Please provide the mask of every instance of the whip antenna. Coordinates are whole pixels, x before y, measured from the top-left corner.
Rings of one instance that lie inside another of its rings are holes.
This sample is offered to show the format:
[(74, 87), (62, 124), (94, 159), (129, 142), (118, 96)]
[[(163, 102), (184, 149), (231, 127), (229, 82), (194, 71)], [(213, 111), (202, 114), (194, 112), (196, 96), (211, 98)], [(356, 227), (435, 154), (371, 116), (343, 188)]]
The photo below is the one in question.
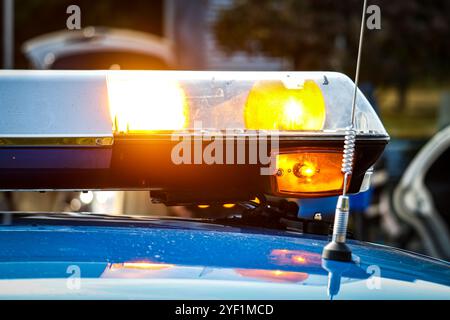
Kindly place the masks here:
[(363, 7), (357, 59), (355, 77), (355, 84), (352, 101), (350, 125), (346, 129), (344, 141), (344, 147), (342, 165), (341, 171), (344, 175), (342, 195), (338, 199), (336, 207), (332, 240), (324, 249), (322, 255), (324, 259), (343, 261), (351, 261), (351, 250), (346, 244), (346, 239), (348, 219), (350, 207), (349, 204), (349, 198), (346, 193), (349, 179), (352, 173), (356, 138), (355, 121), (355, 113), (359, 79), (361, 56), (364, 37), (366, 8), (367, 6), (367, 0), (364, 0)]

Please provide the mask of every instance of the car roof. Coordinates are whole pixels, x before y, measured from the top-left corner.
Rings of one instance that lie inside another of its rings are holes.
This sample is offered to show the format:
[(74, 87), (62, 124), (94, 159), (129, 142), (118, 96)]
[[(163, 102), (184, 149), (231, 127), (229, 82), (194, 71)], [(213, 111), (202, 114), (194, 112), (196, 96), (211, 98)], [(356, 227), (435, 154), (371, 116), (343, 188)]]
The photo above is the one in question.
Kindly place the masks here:
[[(176, 219), (105, 217), (96, 216), (79, 223), (75, 219), (69, 220), (40, 215), (29, 218), (20, 219), (7, 226), (0, 226), (0, 297), (10, 297), (7, 283), (15, 282), (16, 294), (32, 298), (51, 298), (61, 294), (66, 298), (123, 298), (127, 297), (144, 298), (182, 298), (194, 284), (197, 288), (193, 298), (230, 298), (232, 293), (241, 298), (273, 298), (300, 299), (310, 298), (329, 299), (331, 294), (334, 298), (377, 298), (387, 299), (409, 298), (446, 298), (450, 292), (450, 265), (445, 262), (388, 247), (354, 241), (349, 242), (354, 255), (355, 262), (351, 264), (337, 262), (328, 264), (321, 259), (321, 250), (328, 241), (327, 237), (252, 228), (236, 227)], [(80, 269), (85, 289), (76, 293), (64, 286), (68, 276), (67, 270), (71, 265)], [(372, 273), (377, 271), (382, 286), (378, 289), (371, 288)], [(329, 288), (328, 281), (329, 276), (339, 277), (339, 288)], [(260, 289), (265, 286), (274, 290), (270, 292)], [(236, 293), (236, 287), (245, 289)], [(27, 286), (36, 290), (26, 291)], [(167, 291), (169, 287), (177, 291)]]

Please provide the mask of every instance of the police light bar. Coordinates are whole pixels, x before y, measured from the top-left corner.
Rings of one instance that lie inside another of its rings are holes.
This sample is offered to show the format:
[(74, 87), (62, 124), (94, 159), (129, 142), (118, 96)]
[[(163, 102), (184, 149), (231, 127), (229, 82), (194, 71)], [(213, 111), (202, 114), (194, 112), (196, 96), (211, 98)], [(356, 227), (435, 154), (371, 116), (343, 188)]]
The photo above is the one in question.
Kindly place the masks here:
[[(350, 123), (353, 83), (346, 75), (330, 72), (223, 72), (165, 71), (0, 71), (0, 190), (163, 190), (200, 197), (206, 193), (214, 197), (235, 199), (239, 197), (247, 198), (260, 193), (294, 197), (326, 196), (339, 194), (343, 186), (343, 178), (340, 172), (345, 132)], [(354, 169), (347, 191), (354, 193), (359, 192), (366, 174), (382, 152), (389, 137), (377, 115), (362, 93), (358, 92), (355, 117), (356, 145)]]

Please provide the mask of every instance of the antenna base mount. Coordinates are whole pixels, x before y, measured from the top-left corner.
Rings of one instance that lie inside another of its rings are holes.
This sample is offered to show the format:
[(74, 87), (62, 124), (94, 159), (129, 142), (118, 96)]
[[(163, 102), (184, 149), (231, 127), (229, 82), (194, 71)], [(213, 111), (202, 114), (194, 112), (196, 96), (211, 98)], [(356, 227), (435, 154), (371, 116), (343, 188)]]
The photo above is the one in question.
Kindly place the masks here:
[(333, 241), (328, 244), (328, 245), (324, 247), (324, 249), (322, 253), (322, 257), (323, 259), (339, 261), (346, 262), (351, 262), (352, 260), (352, 254), (350, 249), (345, 243), (335, 242), (337, 241)]

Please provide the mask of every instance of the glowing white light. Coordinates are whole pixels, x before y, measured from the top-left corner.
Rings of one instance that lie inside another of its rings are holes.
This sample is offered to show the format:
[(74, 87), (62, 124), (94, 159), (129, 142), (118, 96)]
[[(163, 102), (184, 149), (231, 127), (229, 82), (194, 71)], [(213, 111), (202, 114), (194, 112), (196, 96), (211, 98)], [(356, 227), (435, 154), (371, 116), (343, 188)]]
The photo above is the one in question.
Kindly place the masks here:
[(82, 192), (80, 195), (80, 199), (83, 204), (90, 204), (93, 200), (94, 196), (93, 192), (89, 191), (87, 192)]

